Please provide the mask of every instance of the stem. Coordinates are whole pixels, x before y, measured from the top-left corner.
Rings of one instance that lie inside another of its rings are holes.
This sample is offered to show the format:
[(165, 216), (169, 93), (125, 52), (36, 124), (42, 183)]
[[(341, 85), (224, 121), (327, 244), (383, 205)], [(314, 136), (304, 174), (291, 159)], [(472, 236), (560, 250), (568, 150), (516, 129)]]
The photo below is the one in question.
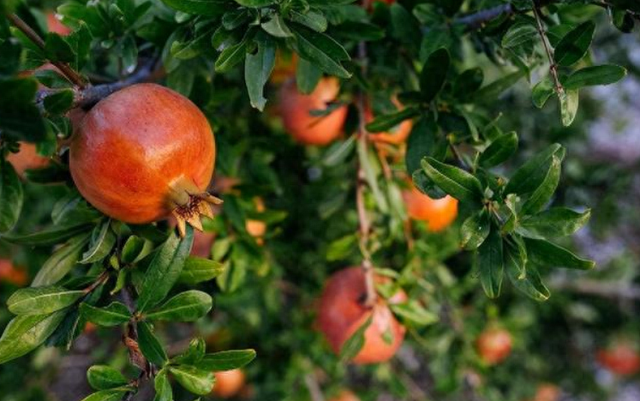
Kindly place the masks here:
[(549, 61), (550, 65), (549, 69), (555, 85), (556, 92), (560, 95), (564, 93), (564, 89), (561, 84), (558, 75), (557, 70), (557, 66), (554, 59), (545, 31), (542, 24), (540, 13), (536, 0), (532, 0), (534, 3), (533, 12), (536, 20), (537, 26), (537, 30), (539, 34)]
[[(360, 245), (363, 255), (362, 268), (364, 273), (365, 279), (366, 296), (364, 302), (365, 307), (373, 307), (377, 299), (377, 294), (375, 289), (374, 274), (373, 267), (368, 250), (369, 242), (369, 237), (371, 226), (367, 214), (364, 196), (364, 191), (366, 183), (366, 178), (362, 160), (359, 160), (357, 171), (356, 194), (356, 203), (359, 223)], [(369, 146), (368, 133), (366, 129), (365, 111), (366, 105), (366, 101), (363, 95), (358, 97), (357, 106), (359, 117), (358, 142), (360, 147), (365, 150), (365, 154), (360, 157), (366, 157), (366, 151)], [(358, 46), (358, 56), (362, 64), (362, 73), (365, 74), (366, 70), (366, 46), (365, 42), (360, 42)]]
[[(7, 19), (38, 47), (43, 50), (45, 49), (45, 43), (43, 39), (27, 24), (19, 17), (15, 14), (7, 14)], [(67, 77), (74, 85), (83, 90), (86, 84), (83, 78), (67, 64), (59, 61), (51, 61), (51, 63), (59, 69), (61, 73)]]

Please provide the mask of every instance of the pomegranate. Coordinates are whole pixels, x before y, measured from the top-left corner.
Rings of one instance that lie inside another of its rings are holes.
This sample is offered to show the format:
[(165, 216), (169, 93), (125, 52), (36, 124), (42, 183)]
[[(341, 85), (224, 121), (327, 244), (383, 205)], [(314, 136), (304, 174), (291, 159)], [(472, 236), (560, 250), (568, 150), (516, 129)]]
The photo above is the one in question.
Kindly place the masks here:
[(531, 401), (557, 401), (560, 399), (561, 391), (556, 385), (548, 383), (544, 383), (537, 386), (536, 392), (534, 396)]
[(69, 35), (71, 32), (70, 28), (62, 24), (60, 20), (56, 18), (56, 14), (52, 11), (48, 11), (46, 15), (47, 21), (47, 26), (50, 32), (53, 32), (63, 36)]
[(479, 354), (482, 360), (489, 365), (493, 365), (501, 362), (509, 356), (512, 346), (512, 339), (511, 335), (507, 330), (499, 328), (490, 328), (483, 331), (477, 340), (476, 346)]
[[(395, 318), (385, 301), (379, 298), (376, 304), (371, 308), (366, 307), (363, 303), (366, 294), (365, 279), (363, 271), (360, 267), (351, 267), (333, 274), (327, 282), (320, 300), (318, 320), (318, 327), (325, 336), (335, 353), (339, 353), (344, 343), (372, 316), (372, 321), (364, 333), (365, 340), (362, 348), (351, 362), (358, 364), (367, 364), (383, 362), (393, 357), (402, 343), (405, 335), (405, 329)], [(406, 294), (400, 291), (391, 298), (390, 302), (397, 303), (406, 301)], [(383, 277), (377, 277), (377, 281), (385, 281)], [(388, 335), (392, 336), (392, 342), (388, 343)]]
[(25, 170), (36, 169), (45, 167), (50, 163), (50, 159), (42, 156), (37, 153), (35, 144), (24, 142), (20, 142), (20, 148), (18, 153), (9, 153), (6, 158), (12, 165), (20, 177), (24, 177)]
[(26, 270), (22, 268), (15, 267), (11, 261), (4, 259), (0, 259), (0, 282), (6, 282), (14, 285), (20, 287), (25, 286), (28, 282), (28, 275)]
[(297, 67), (298, 61), (298, 57), (296, 53), (292, 53), (288, 55), (284, 54), (278, 50), (276, 54), (275, 63), (274, 68), (269, 79), (272, 84), (276, 85), (280, 84), (284, 82), (295, 75)]
[(331, 398), (330, 401), (360, 401), (360, 399), (352, 392), (348, 390), (343, 390), (338, 393), (336, 397)]
[(230, 398), (237, 394), (242, 388), (245, 382), (245, 375), (243, 371), (239, 369), (232, 369), (234, 370), (214, 372), (216, 381), (212, 390), (213, 394), (222, 398)]
[(640, 355), (637, 348), (630, 342), (626, 340), (622, 340), (612, 344), (609, 348), (597, 351), (597, 361), (604, 367), (615, 374), (624, 376), (628, 375), (632, 375), (640, 371)]
[(213, 132), (205, 116), (191, 101), (176, 92), (155, 84), (137, 84), (114, 93), (101, 101), (87, 113), (71, 141), (70, 148), (70, 169), (73, 179), (82, 195), (95, 207), (107, 215), (124, 222), (138, 224), (153, 222), (173, 214), (177, 220), (180, 233), (184, 236), (186, 223), (202, 231), (200, 215), (212, 217), (212, 212), (209, 204), (220, 204), (220, 200), (205, 192), (214, 172), (215, 146)]
[(413, 185), (412, 188), (403, 192), (403, 196), (409, 217), (415, 220), (420, 220), (426, 222), (430, 231), (436, 232), (441, 231), (450, 225), (456, 219), (458, 210), (458, 201), (454, 198), (448, 195), (440, 199), (433, 199), (419, 191)]
[[(258, 245), (264, 245), (264, 236), (266, 233), (267, 224), (264, 221), (251, 219), (247, 219), (245, 223), (245, 227), (247, 231), (251, 236), (255, 238)], [(265, 212), (265, 206), (263, 200), (258, 197), (254, 199), (254, 203), (256, 207), (256, 211), (259, 213)]]
[[(393, 128), (392, 128), (390, 132), (372, 133), (369, 134), (369, 139), (374, 142), (386, 143), (394, 145), (399, 145), (405, 142), (410, 134), (413, 126), (412, 120), (405, 120)], [(373, 121), (375, 117), (370, 107), (365, 107), (365, 118), (367, 123)], [(402, 106), (396, 97), (392, 97), (392, 103), (401, 111)]]
[(336, 78), (322, 78), (312, 93), (308, 95), (304, 95), (298, 92), (295, 82), (291, 79), (284, 83), (280, 92), (279, 114), (281, 115), (285, 129), (299, 142), (308, 145), (326, 145), (338, 138), (341, 134), (348, 110), (347, 106), (343, 105), (331, 111), (328, 115), (314, 116), (310, 114), (313, 110), (320, 111), (325, 110), (331, 102), (335, 101), (340, 89), (339, 82)]

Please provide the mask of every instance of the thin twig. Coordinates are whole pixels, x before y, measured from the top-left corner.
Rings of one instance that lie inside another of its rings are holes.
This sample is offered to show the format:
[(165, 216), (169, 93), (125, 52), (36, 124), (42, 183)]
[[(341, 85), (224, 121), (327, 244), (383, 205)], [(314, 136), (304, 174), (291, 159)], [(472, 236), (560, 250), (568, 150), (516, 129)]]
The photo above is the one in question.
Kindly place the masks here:
[[(7, 14), (7, 19), (38, 47), (43, 50), (45, 50), (45, 42), (31, 27), (15, 14)], [(51, 61), (51, 63), (59, 69), (61, 73), (65, 75), (74, 85), (81, 89), (85, 87), (86, 83), (84, 79), (74, 70), (67, 64), (59, 61)]]
[[(368, 307), (373, 307), (377, 299), (377, 294), (375, 289), (374, 272), (369, 252), (369, 236), (371, 228), (365, 205), (364, 193), (366, 182), (366, 177), (362, 160), (359, 160), (357, 172), (356, 193), (356, 201), (359, 223), (360, 245), (363, 255), (362, 268), (364, 273), (365, 279), (366, 296), (363, 304)], [(366, 100), (362, 94), (358, 99), (357, 106), (359, 117), (358, 141), (361, 148), (365, 150), (365, 154), (359, 157), (367, 157), (366, 152), (369, 146), (368, 133), (366, 129)], [(358, 48), (358, 57), (362, 64), (362, 70), (363, 76), (366, 72), (366, 46), (365, 42), (360, 42)]]
[(534, 4), (533, 11), (537, 25), (537, 30), (542, 42), (549, 61), (550, 66), (549, 69), (554, 82), (555, 88), (558, 95), (564, 94), (564, 88), (560, 82), (557, 70), (557, 65), (555, 62), (554, 57), (543, 26), (540, 14), (536, 0), (531, 0)]

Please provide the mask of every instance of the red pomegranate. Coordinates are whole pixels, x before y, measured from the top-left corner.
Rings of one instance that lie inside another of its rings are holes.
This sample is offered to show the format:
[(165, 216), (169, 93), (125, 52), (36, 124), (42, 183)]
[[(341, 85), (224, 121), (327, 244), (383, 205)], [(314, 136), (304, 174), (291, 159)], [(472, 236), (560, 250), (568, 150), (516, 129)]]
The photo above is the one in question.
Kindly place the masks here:
[(597, 351), (597, 361), (604, 367), (614, 373), (621, 376), (632, 375), (640, 371), (640, 354), (637, 348), (630, 341), (622, 340), (613, 343), (609, 348)]
[(20, 177), (23, 177), (26, 170), (42, 168), (47, 166), (51, 162), (49, 158), (41, 156), (37, 153), (35, 144), (24, 142), (20, 142), (20, 150), (16, 153), (9, 153), (6, 158), (12, 165)]
[(217, 204), (222, 202), (205, 191), (212, 177), (215, 159), (215, 146), (213, 132), (205, 116), (191, 101), (176, 92), (155, 84), (137, 84), (114, 93), (101, 101), (87, 113), (72, 139), (70, 146), (70, 168), (73, 179), (82, 195), (94, 206), (107, 215), (128, 223), (142, 224), (165, 218), (172, 213), (178, 221), (179, 232), (184, 235), (186, 222), (201, 230), (200, 215), (213, 216), (208, 203)]
[(482, 360), (489, 365), (494, 365), (499, 363), (506, 359), (510, 353), (512, 348), (512, 339), (511, 335), (507, 330), (499, 328), (489, 328), (481, 333), (476, 342), (478, 352)]
[(299, 142), (308, 145), (326, 145), (335, 140), (341, 135), (343, 126), (347, 115), (347, 106), (343, 105), (330, 112), (328, 115), (318, 116), (311, 115), (311, 111), (321, 111), (326, 109), (329, 104), (335, 100), (340, 90), (339, 81), (335, 78), (322, 78), (318, 83), (314, 91), (310, 95), (305, 95), (298, 92), (295, 81), (291, 79), (284, 83), (280, 91), (279, 113), (282, 118), (285, 129)]
[(234, 370), (214, 372), (216, 381), (212, 390), (213, 394), (221, 398), (230, 398), (237, 394), (242, 388), (245, 382), (245, 373), (240, 369), (232, 369)]
[[(366, 307), (363, 303), (366, 294), (365, 279), (363, 271), (360, 267), (351, 267), (333, 274), (326, 283), (319, 305), (318, 325), (336, 354), (339, 353), (344, 343), (372, 316), (372, 322), (364, 333), (365, 341), (363, 347), (351, 362), (358, 364), (367, 364), (383, 362), (393, 357), (402, 343), (405, 335), (405, 328), (397, 321), (385, 301), (379, 298), (373, 308)], [(389, 302), (400, 303), (406, 301), (406, 294), (400, 290)], [(389, 334), (393, 336), (390, 344), (386, 340)], [(376, 280), (385, 280), (380, 277)]]

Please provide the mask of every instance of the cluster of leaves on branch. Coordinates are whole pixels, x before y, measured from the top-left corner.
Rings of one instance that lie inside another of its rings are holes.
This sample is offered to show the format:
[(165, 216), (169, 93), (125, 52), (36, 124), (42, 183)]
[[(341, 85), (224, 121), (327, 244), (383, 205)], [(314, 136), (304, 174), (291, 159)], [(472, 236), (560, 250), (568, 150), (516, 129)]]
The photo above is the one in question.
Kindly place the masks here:
[[(135, 393), (141, 378), (154, 377), (157, 401), (173, 399), (169, 375), (193, 394), (207, 395), (214, 384), (213, 372), (243, 367), (255, 357), (253, 349), (207, 353), (202, 339), (195, 338), (184, 353), (171, 357), (153, 331), (155, 322), (193, 322), (210, 312), (213, 300), (207, 291), (191, 289), (215, 279), (220, 290), (232, 292), (247, 282), (247, 274), (266, 275), (277, 257), (258, 245), (245, 226), (252, 217), (274, 226), (286, 219), (286, 211), (256, 211), (254, 197), (282, 194), (288, 182), (271, 169), (275, 156), (245, 141), (234, 142), (234, 131), (272, 130), (271, 122), (258, 119), (276, 101), (268, 83), (277, 61), (297, 54), (296, 84), (301, 93), (311, 93), (325, 74), (343, 79), (340, 98), (315, 114), (324, 116), (343, 104), (351, 105), (345, 139), (315, 153), (319, 165), (352, 180), (321, 195), (320, 217), (334, 217), (353, 207), (344, 195), (356, 186), (355, 165), (364, 168), (367, 213), (374, 216), (373, 240), (359, 246), (356, 230), (342, 234), (326, 247), (329, 262), (371, 257), (378, 268), (389, 264), (383, 248), (407, 242), (403, 229), (406, 218), (400, 194), (408, 176), (421, 191), (435, 199), (450, 195), (462, 203), (461, 249), (474, 252), (474, 269), (487, 296), (498, 297), (506, 274), (512, 285), (534, 299), (544, 301), (551, 295), (540, 276), (551, 267), (588, 270), (595, 264), (554, 243), (557, 238), (573, 234), (587, 222), (591, 214), (549, 205), (559, 184), (565, 148), (554, 143), (515, 169), (508, 162), (518, 150), (518, 134), (501, 130), (500, 115), (488, 115), (485, 106), (524, 78), (530, 84), (532, 102), (539, 108), (556, 95), (562, 125), (569, 126), (577, 115), (580, 88), (617, 82), (627, 73), (618, 65), (594, 63), (589, 50), (597, 27), (590, 16), (606, 8), (612, 24), (623, 32), (631, 32), (640, 15), (640, 5), (632, 0), (590, 1), (475, 1), (449, 0), (357, 3), (353, 0), (139, 0), (67, 1), (55, 10), (63, 23), (73, 29), (68, 36), (46, 31), (43, 14), (16, 0), (2, 3), (0, 13), (17, 16), (42, 40), (41, 46), (10, 18), (0, 20), (0, 238), (7, 243), (52, 249), (29, 288), (17, 290), (6, 303), (14, 316), (0, 340), (0, 364), (21, 356), (42, 345), (69, 347), (88, 321), (103, 327), (122, 326), (132, 363), (142, 371), (140, 378), (126, 377), (108, 366), (92, 366), (87, 375), (96, 392), (85, 400), (113, 400)], [(66, 142), (73, 133), (73, 108), (88, 108), (120, 85), (155, 79), (188, 97), (210, 114), (214, 127), (223, 131), (219, 169), (229, 176), (255, 179), (256, 185), (240, 185), (242, 196), (226, 193), (222, 215), (204, 226), (218, 235), (210, 259), (189, 256), (194, 235), (190, 229), (183, 239), (163, 222), (140, 226), (114, 221), (90, 206), (76, 191), (67, 165)], [(32, 183), (66, 185), (65, 192), (49, 210), (51, 225), (32, 233), (17, 226), (24, 206), (33, 201), (6, 156), (19, 150), (19, 142), (35, 143), (39, 154), (53, 160), (47, 167), (26, 172), (26, 179)], [(356, 143), (358, 137), (391, 129), (407, 119), (414, 123), (409, 140), (388, 158), (367, 140)], [(437, 321), (434, 311), (417, 302), (391, 308), (407, 325), (421, 327)], [(377, 290), (390, 297), (415, 266), (427, 244), (417, 244), (400, 272), (382, 268), (378, 271), (398, 280)], [(366, 122), (366, 133), (357, 126), (364, 117), (357, 101), (368, 98), (376, 118)], [(343, 348), (345, 360), (358, 352), (366, 325)], [(465, 54), (484, 54), (493, 66), (467, 64)], [(489, 82), (484, 71), (497, 66), (500, 75)], [(236, 161), (250, 153), (248, 168)], [(58, 68), (38, 68), (50, 62)], [(20, 71), (36, 70), (28, 77)], [(395, 108), (394, 97), (403, 105)]]

